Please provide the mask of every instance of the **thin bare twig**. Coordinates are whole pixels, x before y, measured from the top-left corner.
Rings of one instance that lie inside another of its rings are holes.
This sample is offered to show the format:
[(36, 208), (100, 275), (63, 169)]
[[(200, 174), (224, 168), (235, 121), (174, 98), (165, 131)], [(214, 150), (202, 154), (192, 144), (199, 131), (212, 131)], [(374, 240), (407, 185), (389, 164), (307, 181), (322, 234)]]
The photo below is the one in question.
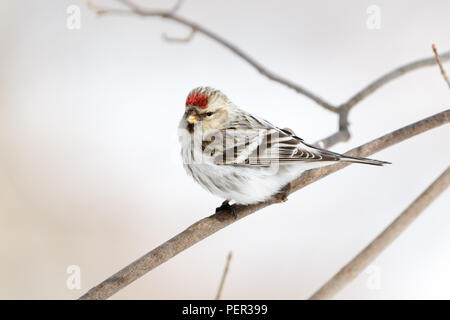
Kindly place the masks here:
[(191, 29), (191, 32), (187, 36), (183, 38), (173, 37), (169, 36), (165, 33), (162, 34), (164, 40), (168, 41), (169, 42), (189, 42), (193, 39), (196, 32), (196, 30), (195, 29)]
[[(257, 211), (268, 206), (279, 202), (281, 200), (273, 199), (272, 200), (252, 205), (234, 205), (237, 216), (236, 220), (233, 215), (223, 211), (202, 219), (192, 225), (185, 230), (138, 259), (87, 292), (79, 299), (105, 299), (111, 296), (118, 291), (158, 266), (172, 258), (176, 255), (216, 232)], [(353, 149), (346, 153), (346, 155), (365, 157), (426, 131), (450, 122), (450, 109), (437, 114), (387, 134), (370, 142)], [(317, 169), (309, 170), (293, 181), (285, 188), (287, 194), (290, 194), (320, 179), (345, 167), (350, 164), (340, 163)]]
[[(391, 81), (411, 71), (436, 64), (436, 60), (432, 57), (415, 61), (400, 67), (389, 72), (368, 85), (349, 99), (348, 101), (338, 106), (332, 104), (302, 86), (284, 78), (274, 73), (263, 66), (239, 48), (218, 35), (199, 25), (175, 14), (183, 3), (179, 0), (171, 10), (152, 10), (141, 8), (129, 0), (118, 0), (123, 4), (127, 6), (129, 10), (124, 10), (112, 8), (100, 8), (88, 2), (89, 7), (99, 14), (117, 14), (122, 15), (126, 14), (144, 17), (159, 17), (174, 21), (191, 29), (191, 35), (186, 39), (169, 38), (163, 34), (163, 37), (170, 41), (177, 42), (189, 42), (197, 31), (228, 49), (246, 62), (267, 78), (294, 90), (298, 93), (305, 96), (324, 108), (339, 115), (338, 126), (338, 131), (323, 139), (315, 144), (323, 148), (328, 148), (340, 142), (345, 142), (349, 140), (350, 136), (348, 118), (349, 112), (355, 105), (381, 87)], [(441, 55), (441, 61), (445, 61), (450, 60), (450, 51)]]
[(171, 11), (174, 14), (180, 9), (184, 1), (182, 0), (177, 0), (177, 1), (173, 7)]
[(450, 89), (450, 81), (446, 72), (442, 65), (441, 60), (436, 48), (435, 44), (432, 44), (432, 48), (435, 55), (435, 59), (437, 63), (438, 64), (442, 75), (446, 83), (448, 84), (448, 85)]
[[(339, 116), (339, 127), (337, 132), (324, 139), (316, 142), (316, 145), (323, 148), (327, 148), (339, 142), (349, 141), (350, 135), (348, 127), (348, 116), (353, 107), (381, 87), (393, 80), (407, 73), (421, 68), (435, 65), (438, 61), (433, 57), (423, 59), (412, 62), (399, 67), (387, 73), (369, 84), (350, 98), (348, 101), (340, 105), (337, 109)], [(441, 61), (450, 61), (450, 50), (441, 55)]]
[(89, 7), (99, 14), (124, 14), (126, 11), (128, 14), (149, 17), (159, 17), (177, 22), (178, 23), (198, 32), (215, 41), (228, 49), (253, 67), (264, 76), (289, 88), (290, 88), (314, 101), (321, 106), (330, 111), (337, 112), (336, 108), (317, 95), (297, 84), (289, 80), (283, 78), (268, 70), (255, 60), (239, 48), (218, 35), (195, 23), (186, 19), (176, 15), (173, 10), (150, 10), (138, 7), (134, 4), (130, 5), (131, 1), (127, 1), (124, 4), (131, 10), (120, 10), (113, 8), (101, 8), (92, 4), (92, 2), (89, 2)]
[(136, 14), (132, 11), (124, 9), (110, 8), (106, 8), (100, 7), (95, 4), (90, 0), (87, 0), (87, 7), (91, 10), (98, 15), (114, 14), (117, 15), (131, 15)]
[(219, 301), (223, 290), (224, 285), (228, 272), (230, 263), (232, 256), (232, 252), (230, 251), (227, 257), (226, 265), (225, 266), (221, 280), (217, 293), (215, 299)]
[[(382, 76), (368, 85), (352, 97), (346, 102), (343, 105), (350, 109), (352, 109), (355, 105), (368, 96), (374, 92), (379, 88), (389, 82), (409, 72), (416, 70), (420, 68), (432, 66), (436, 64), (436, 61), (434, 57), (430, 57), (409, 63), (397, 68)], [(446, 61), (450, 60), (450, 52), (445, 52), (441, 57), (442, 61)]]
[(330, 299), (338, 292), (354, 279), (360, 273), (385, 249), (404, 231), (405, 231), (412, 222), (450, 185), (450, 166), (406, 209), (380, 234), (363, 250), (316, 292), (309, 298), (314, 300), (325, 299)]
[(338, 131), (323, 139), (316, 142), (315, 145), (321, 148), (329, 148), (334, 145), (340, 142), (344, 142), (350, 140), (349, 124), (348, 119), (349, 109), (343, 105), (338, 108), (339, 112), (339, 122)]
[[(120, 2), (131, 9), (133, 11), (138, 11), (140, 10), (138, 6), (131, 1), (129, 0), (117, 0)], [(178, 4), (179, 3), (175, 4), (178, 5)]]

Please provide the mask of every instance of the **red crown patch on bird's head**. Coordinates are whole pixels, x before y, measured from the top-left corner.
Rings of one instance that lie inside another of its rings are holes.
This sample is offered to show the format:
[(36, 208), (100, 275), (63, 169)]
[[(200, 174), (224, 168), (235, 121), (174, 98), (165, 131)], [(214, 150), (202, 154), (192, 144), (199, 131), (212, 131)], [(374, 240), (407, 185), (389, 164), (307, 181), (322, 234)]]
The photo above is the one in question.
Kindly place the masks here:
[(195, 106), (200, 108), (205, 109), (208, 107), (208, 97), (206, 94), (200, 93), (194, 93), (190, 95), (189, 95), (186, 100), (186, 107), (191, 106)]

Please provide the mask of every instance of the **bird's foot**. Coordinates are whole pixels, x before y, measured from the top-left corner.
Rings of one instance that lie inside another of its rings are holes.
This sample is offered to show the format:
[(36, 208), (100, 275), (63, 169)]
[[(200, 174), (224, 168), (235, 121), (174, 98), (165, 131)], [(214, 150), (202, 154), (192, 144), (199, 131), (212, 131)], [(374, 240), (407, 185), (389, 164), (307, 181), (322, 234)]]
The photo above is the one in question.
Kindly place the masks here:
[(274, 195), (274, 198), (279, 202), (284, 202), (288, 200), (288, 195), (290, 192), (290, 184), (289, 184), (284, 187), (284, 188)]
[(221, 211), (230, 211), (233, 215), (235, 219), (237, 219), (237, 215), (236, 208), (233, 206), (229, 204), (229, 200), (225, 200), (221, 205), (221, 206), (216, 208), (216, 213), (220, 212)]
[(274, 195), (274, 198), (279, 202), (284, 202), (288, 200), (287, 194), (285, 192), (281, 191)]

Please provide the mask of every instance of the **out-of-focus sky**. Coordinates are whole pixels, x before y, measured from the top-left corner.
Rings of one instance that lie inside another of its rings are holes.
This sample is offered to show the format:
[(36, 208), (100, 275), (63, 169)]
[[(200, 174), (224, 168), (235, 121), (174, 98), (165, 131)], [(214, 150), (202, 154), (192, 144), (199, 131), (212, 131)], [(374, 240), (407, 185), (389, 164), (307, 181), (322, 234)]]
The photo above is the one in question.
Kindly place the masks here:
[[(281, 127), (288, 127), (311, 143), (335, 131), (337, 117), (302, 96), (263, 77), (232, 53), (200, 34), (187, 44), (168, 43), (162, 40), (161, 33), (183, 37), (190, 30), (165, 20), (118, 16), (97, 17), (83, 1), (9, 0), (0, 3), (0, 298), (72, 299), (214, 210), (223, 201), (205, 191), (183, 172), (176, 132), (188, 90), (204, 84), (221, 89), (237, 105)], [(450, 157), (450, 126), (433, 130), (377, 154), (373, 157), (394, 163), (382, 168), (353, 165), (290, 196), (289, 201), (263, 210), (223, 230), (187, 250), (116, 294), (113, 298), (164, 299), (205, 299), (214, 298), (229, 249), (234, 253), (222, 296), (226, 299), (306, 299), (368, 243), (448, 166)], [(431, 44), (435, 42), (441, 52), (450, 50), (450, 1), (290, 1), (186, 0), (178, 14), (204, 26), (231, 41), (269, 69), (308, 88), (333, 103), (341, 103), (372, 80), (395, 67), (420, 58), (432, 56)], [(336, 296), (341, 299), (449, 298), (450, 236), (450, 199), (448, 190), (362, 274)], [(350, 115), (352, 138), (348, 143), (336, 145), (333, 150), (342, 152), (402, 126), (449, 108), (450, 93), (437, 68), (430, 66), (393, 81), (359, 104)], [(81, 290), (68, 290), (66, 268), (75, 264), (81, 269)], [(381, 29), (367, 28), (367, 9), (371, 4), (380, 7)], [(68, 6), (80, 6), (80, 29), (67, 29)], [(170, 8), (172, 1), (140, 1), (153, 8)], [(117, 6), (116, 2), (97, 0), (95, 4)]]

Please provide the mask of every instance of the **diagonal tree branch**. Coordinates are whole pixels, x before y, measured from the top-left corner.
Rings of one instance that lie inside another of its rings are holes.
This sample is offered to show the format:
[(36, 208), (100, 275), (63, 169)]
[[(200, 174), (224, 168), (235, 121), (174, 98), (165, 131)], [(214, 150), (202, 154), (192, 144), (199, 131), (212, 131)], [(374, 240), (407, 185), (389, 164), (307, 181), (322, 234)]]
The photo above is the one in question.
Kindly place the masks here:
[[(163, 263), (202, 240), (233, 223), (259, 210), (280, 201), (281, 200), (274, 199), (269, 201), (252, 205), (234, 205), (237, 215), (236, 220), (231, 213), (220, 212), (200, 220), (189, 227), (185, 230), (138, 259), (87, 292), (79, 299), (106, 299), (129, 284)], [(345, 155), (365, 157), (426, 131), (450, 122), (450, 109), (394, 131), (349, 151)], [(349, 165), (340, 163), (308, 171), (287, 185), (285, 189), (286, 194), (290, 194), (316, 181)]]
[(450, 184), (450, 167), (448, 167), (428, 188), (379, 235), (363, 250), (316, 292), (309, 298), (314, 300), (329, 299), (342, 289), (362, 272), (369, 264), (372, 261), (398, 237), (441, 193), (445, 191)]

